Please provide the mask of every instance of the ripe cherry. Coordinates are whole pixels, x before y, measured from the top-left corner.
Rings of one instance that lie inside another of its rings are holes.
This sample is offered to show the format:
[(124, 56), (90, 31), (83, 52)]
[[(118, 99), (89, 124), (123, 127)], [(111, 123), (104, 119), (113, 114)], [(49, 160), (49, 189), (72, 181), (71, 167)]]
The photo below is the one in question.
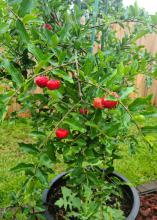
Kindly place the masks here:
[(106, 108), (111, 109), (116, 107), (118, 103), (118, 101), (110, 100), (106, 100), (106, 97), (102, 98), (102, 104), (104, 108)]
[(60, 128), (56, 130), (56, 137), (60, 139), (68, 138), (66, 137), (69, 135), (69, 131), (65, 129), (61, 128)]
[(47, 86), (48, 78), (49, 77), (43, 76), (37, 76), (35, 79), (35, 81), (36, 85), (42, 88), (46, 87)]
[(93, 102), (94, 107), (97, 109), (101, 109), (101, 111), (104, 107), (102, 103), (102, 98), (95, 98)]
[(59, 89), (61, 84), (59, 80), (49, 80), (47, 83), (47, 88), (50, 90), (55, 90)]

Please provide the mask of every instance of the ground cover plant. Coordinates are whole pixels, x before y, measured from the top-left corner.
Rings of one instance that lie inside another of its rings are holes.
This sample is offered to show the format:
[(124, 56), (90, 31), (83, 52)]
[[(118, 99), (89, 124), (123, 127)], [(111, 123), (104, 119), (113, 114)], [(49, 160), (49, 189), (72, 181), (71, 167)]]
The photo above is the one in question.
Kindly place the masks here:
[[(148, 33), (156, 30), (156, 16), (150, 16), (142, 10), (138, 9), (136, 4), (125, 12), (120, 1), (104, 1), (41, 1), (1, 1), (1, 14), (2, 18), (0, 36), (3, 49), (0, 59), (1, 76), (2, 82), (9, 86), (4, 93), (0, 95), (1, 121), (5, 118), (9, 104), (16, 98), (21, 107), (20, 111), (29, 110), (32, 117), (32, 129), (31, 133), (35, 140), (31, 143), (19, 143), (20, 148), (24, 151), (37, 157), (33, 162), (21, 162), (11, 169), (14, 171), (24, 171), (27, 177), (17, 196), (12, 201), (13, 206), (20, 207), (15, 211), (19, 219), (38, 218), (44, 218), (42, 211), (41, 190), (48, 185), (48, 174), (54, 174), (56, 168), (55, 164), (65, 164), (66, 171), (74, 170), (69, 173), (70, 183), (62, 189), (63, 196), (55, 204), (64, 210), (63, 218), (88, 219), (108, 219), (111, 215), (113, 219), (124, 219), (124, 214), (120, 208), (119, 201), (122, 195), (115, 187), (104, 183), (105, 176), (114, 171), (114, 160), (119, 159), (122, 148), (129, 149), (133, 154), (141, 142), (152, 150), (152, 136), (147, 134), (155, 130), (157, 126), (140, 126), (138, 122), (139, 118), (145, 118), (156, 114), (156, 108), (151, 106), (151, 97), (132, 99), (128, 97), (134, 90), (134, 80), (137, 74), (142, 73), (146, 74), (148, 79), (156, 75), (156, 59), (143, 48), (136, 44), (136, 40)], [(135, 20), (135, 29), (130, 36), (126, 35), (122, 41), (118, 40), (115, 33), (112, 29), (111, 24), (118, 23), (123, 27), (123, 22)], [(97, 40), (96, 35), (102, 31), (101, 46), (98, 51), (94, 54), (94, 41)], [(113, 194), (119, 199), (111, 208), (108, 204)], [(38, 87), (43, 88), (43, 92), (37, 95), (34, 91)], [(81, 24), (81, 18), (85, 16), (85, 24)], [(71, 198), (69, 203), (65, 200), (66, 195)], [(101, 172), (100, 168), (106, 168), (105, 172)], [(128, 131), (133, 127), (133, 133)], [(13, 118), (17, 117), (15, 112)]]

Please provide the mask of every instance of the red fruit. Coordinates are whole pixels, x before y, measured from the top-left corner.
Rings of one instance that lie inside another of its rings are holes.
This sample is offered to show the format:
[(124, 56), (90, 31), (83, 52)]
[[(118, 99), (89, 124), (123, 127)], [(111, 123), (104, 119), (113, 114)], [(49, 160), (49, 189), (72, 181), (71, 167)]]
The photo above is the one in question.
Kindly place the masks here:
[(59, 80), (49, 80), (47, 83), (47, 88), (50, 90), (54, 90), (59, 89), (61, 84)]
[(69, 135), (69, 131), (65, 129), (60, 128), (60, 130), (59, 128), (56, 132), (56, 137), (60, 139), (64, 139), (65, 138)]
[(48, 78), (45, 76), (37, 76), (35, 79), (35, 81), (36, 85), (42, 88), (47, 86)]
[(95, 98), (93, 102), (94, 107), (97, 109), (101, 109), (101, 111), (104, 107), (102, 103), (102, 98)]
[(89, 110), (85, 108), (80, 108), (80, 114), (85, 115), (87, 115), (89, 112)]
[(106, 108), (111, 109), (116, 107), (118, 103), (118, 101), (110, 100), (106, 100), (106, 97), (102, 98), (102, 104), (104, 108)]
[(43, 25), (43, 28), (50, 30), (52, 30), (52, 26), (51, 25), (46, 23), (46, 24)]

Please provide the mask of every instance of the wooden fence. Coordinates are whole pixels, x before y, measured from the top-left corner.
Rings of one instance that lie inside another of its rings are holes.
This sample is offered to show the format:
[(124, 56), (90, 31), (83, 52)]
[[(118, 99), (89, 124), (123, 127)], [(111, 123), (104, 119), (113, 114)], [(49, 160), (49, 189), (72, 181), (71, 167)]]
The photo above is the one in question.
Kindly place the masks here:
[[(153, 105), (157, 106), (157, 80), (153, 79), (152, 84), (149, 88), (148, 85), (147, 85), (145, 76), (141, 74), (139, 74), (136, 79), (135, 83), (137, 90), (136, 97), (144, 97), (150, 94), (152, 94), (153, 95), (152, 102)], [(137, 44), (139, 45), (143, 45), (147, 50), (149, 52), (154, 55), (157, 53), (157, 34), (155, 33), (150, 33), (137, 40)], [(113, 25), (113, 29), (116, 31), (117, 35), (118, 38), (121, 39), (124, 37), (125, 33), (130, 34), (132, 31), (134, 27), (135, 23), (134, 22), (130, 22), (125, 25), (125, 28), (122, 28), (120, 25), (116, 24)]]

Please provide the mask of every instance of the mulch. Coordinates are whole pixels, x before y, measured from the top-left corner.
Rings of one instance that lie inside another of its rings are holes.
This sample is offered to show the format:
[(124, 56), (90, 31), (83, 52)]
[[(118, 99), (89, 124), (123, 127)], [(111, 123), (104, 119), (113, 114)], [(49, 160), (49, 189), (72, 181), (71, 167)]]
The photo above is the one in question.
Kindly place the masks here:
[(140, 193), (140, 199), (141, 205), (139, 214), (136, 220), (157, 220), (157, 181), (153, 181), (152, 183), (145, 184), (139, 187), (138, 188), (138, 189)]

